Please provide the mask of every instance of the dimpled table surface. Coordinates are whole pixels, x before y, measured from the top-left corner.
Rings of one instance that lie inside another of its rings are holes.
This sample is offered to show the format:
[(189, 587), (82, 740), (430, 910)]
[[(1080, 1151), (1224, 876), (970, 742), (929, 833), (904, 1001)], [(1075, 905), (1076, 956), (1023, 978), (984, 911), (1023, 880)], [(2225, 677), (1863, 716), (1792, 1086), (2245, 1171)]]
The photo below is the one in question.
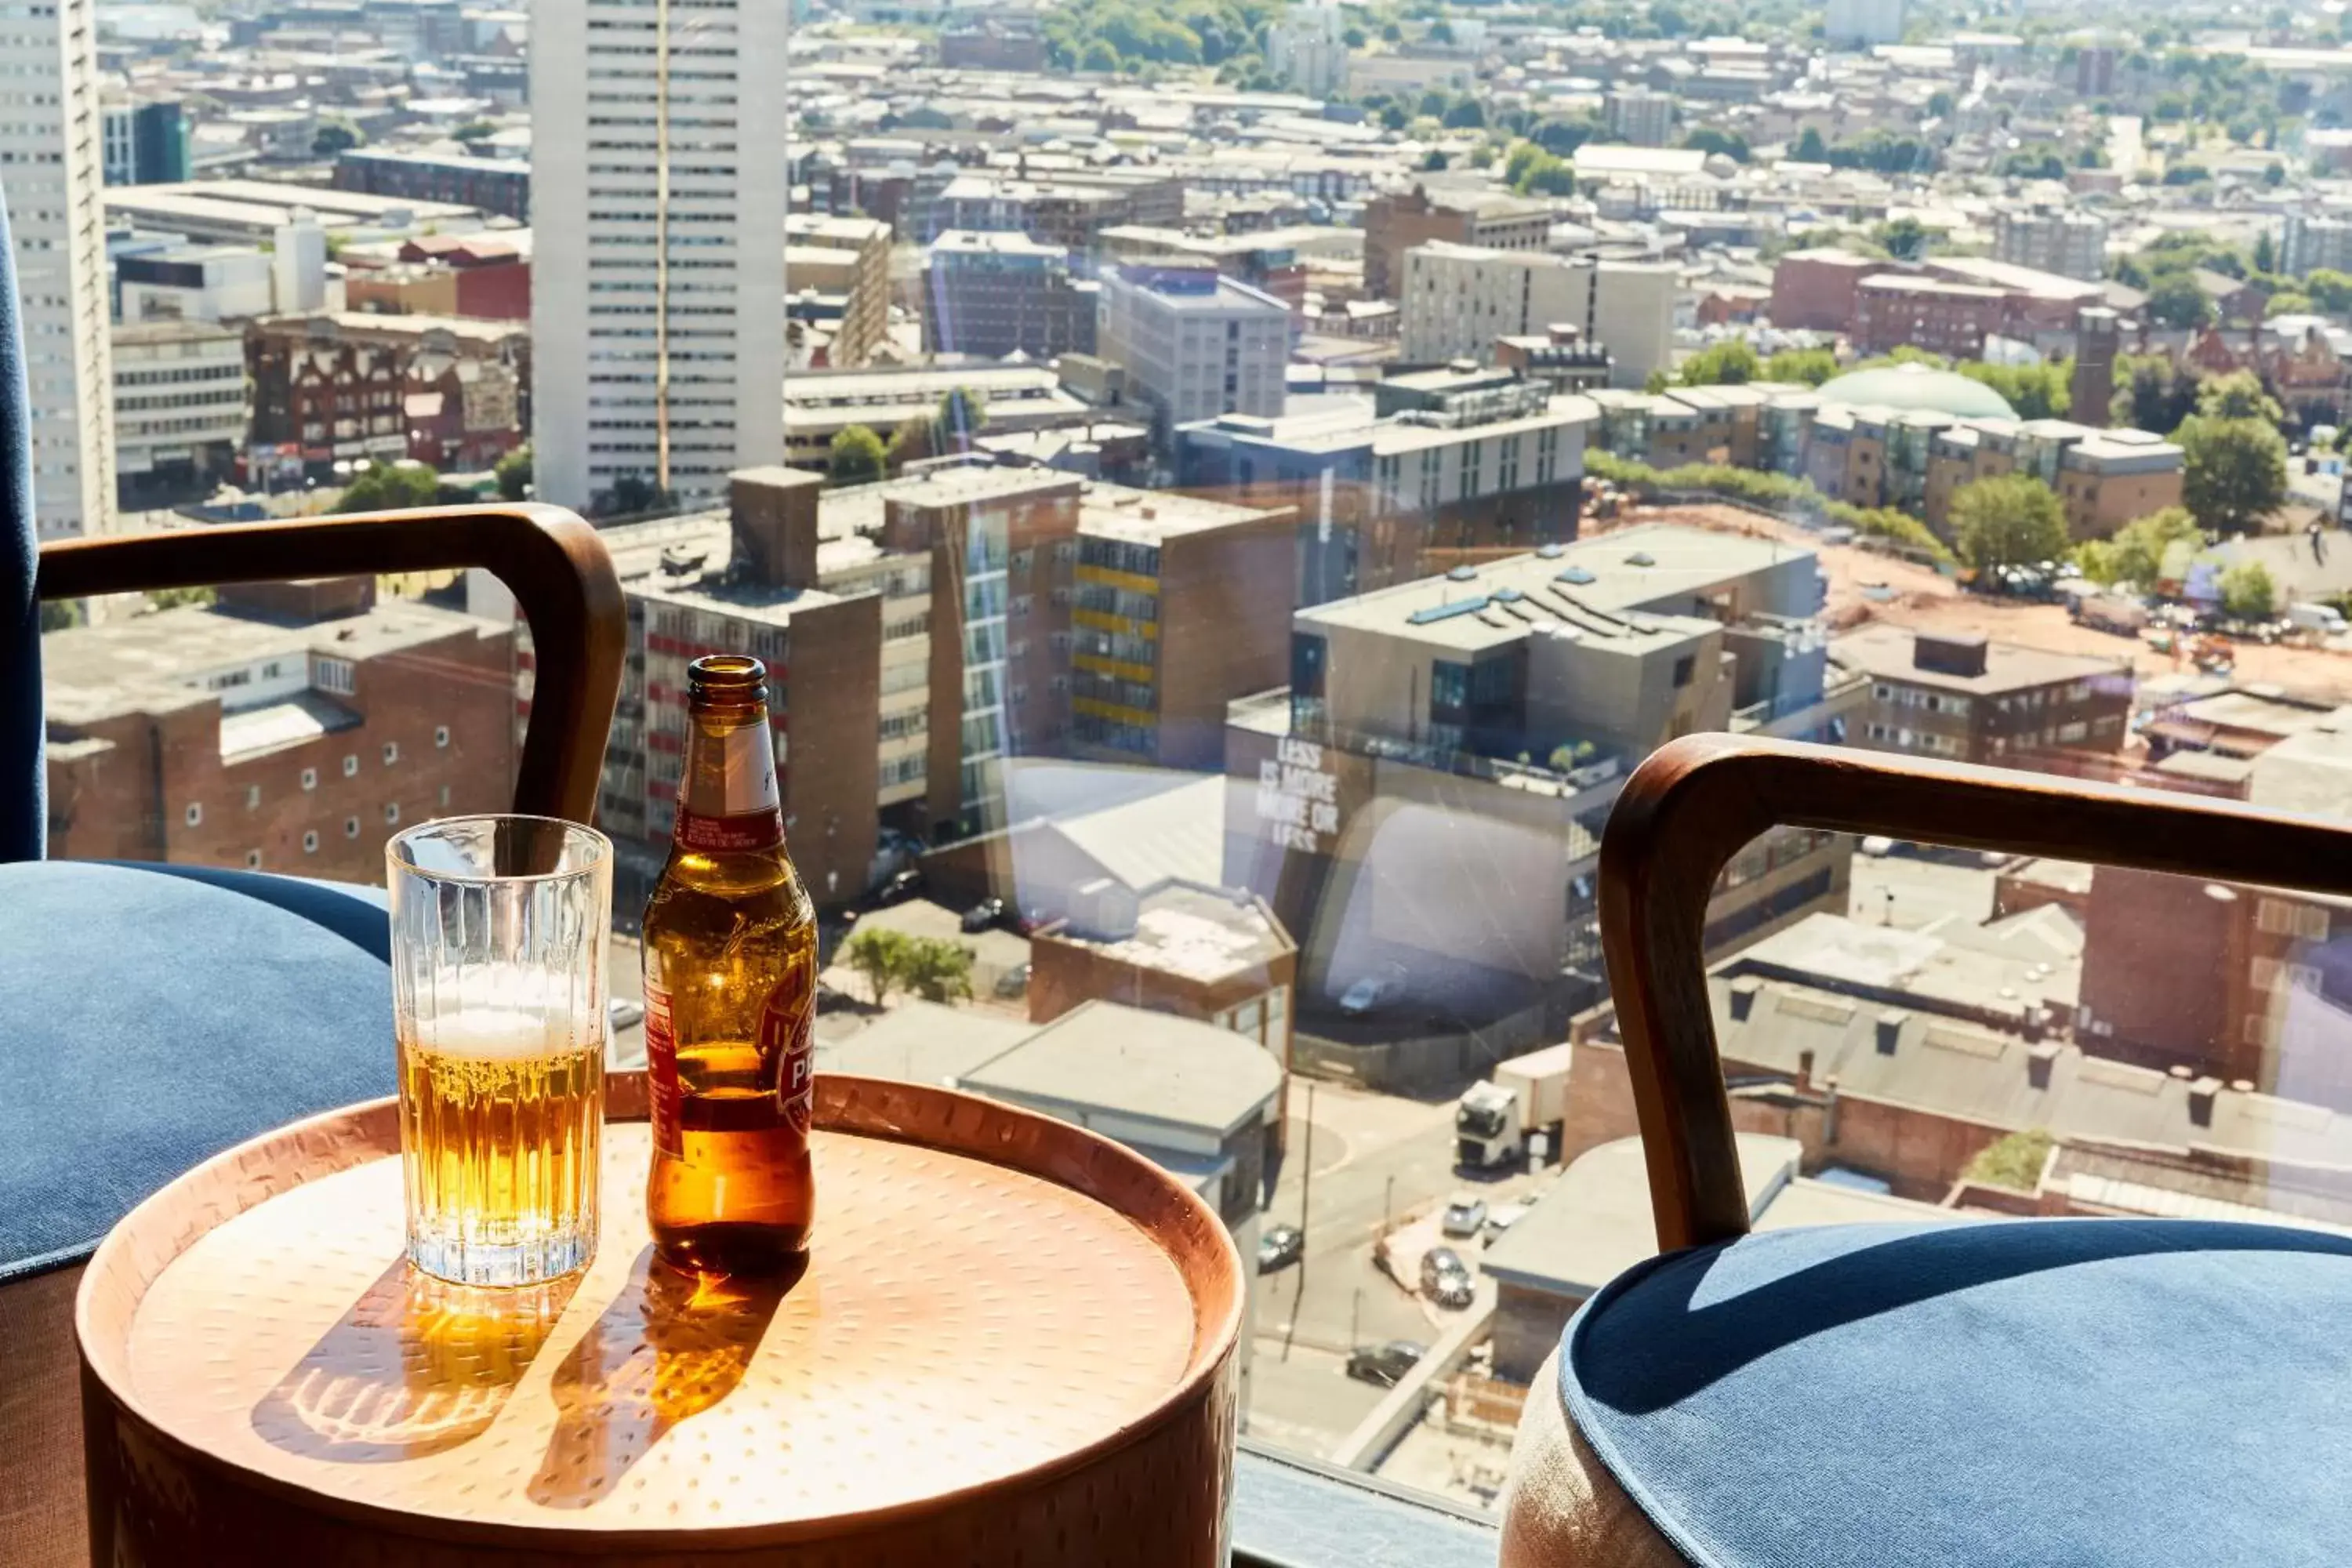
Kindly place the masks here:
[(614, 1075), (598, 1257), (573, 1279), (523, 1291), (466, 1291), (415, 1274), (403, 1260), (398, 1136), (387, 1101), (330, 1115), (229, 1151), (133, 1211), (94, 1258), (79, 1303), (97, 1559), (200, 1563), (274, 1558), (334, 1563), (666, 1562), (1222, 1562), (1231, 1458), (1240, 1263), (1215, 1216), (1193, 1195), (1130, 1152), (1066, 1125), (940, 1089), (821, 1078), (814, 1153), (820, 1212), (808, 1269), (789, 1286), (695, 1279), (653, 1259), (641, 1200), (649, 1147), (637, 1075)]

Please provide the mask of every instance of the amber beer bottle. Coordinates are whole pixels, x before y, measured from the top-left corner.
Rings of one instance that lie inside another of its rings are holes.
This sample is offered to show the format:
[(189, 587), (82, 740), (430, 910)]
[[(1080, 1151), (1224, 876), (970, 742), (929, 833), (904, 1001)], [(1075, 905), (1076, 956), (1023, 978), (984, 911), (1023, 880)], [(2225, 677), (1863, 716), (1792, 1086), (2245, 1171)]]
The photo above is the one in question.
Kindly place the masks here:
[(648, 1221), (657, 1252), (676, 1267), (716, 1275), (758, 1274), (790, 1267), (807, 1248), (814, 1196), (810, 1157), (816, 931), (812, 902), (786, 852), (762, 664), (748, 656), (711, 656), (694, 660), (688, 669), (688, 722), (671, 852), (644, 915), (643, 951), (650, 1112), (655, 1149), (647, 1189)]

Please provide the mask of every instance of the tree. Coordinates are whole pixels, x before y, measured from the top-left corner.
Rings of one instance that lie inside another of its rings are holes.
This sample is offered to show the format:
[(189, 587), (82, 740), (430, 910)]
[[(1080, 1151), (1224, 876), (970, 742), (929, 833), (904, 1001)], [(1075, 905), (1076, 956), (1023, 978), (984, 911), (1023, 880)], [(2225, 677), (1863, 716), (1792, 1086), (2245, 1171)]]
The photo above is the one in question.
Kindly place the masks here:
[(1834, 353), (1828, 349), (1784, 350), (1773, 354), (1765, 363), (1763, 379), (1818, 386), (1837, 375), (1839, 368)]
[(495, 466), (494, 473), (501, 498), (512, 501), (525, 500), (530, 493), (535, 480), (533, 448), (527, 443), (514, 448), (503, 456)]
[(1663, 369), (1653, 369), (1645, 378), (1644, 388), (1645, 395), (1654, 395), (1664, 393), (1668, 389), (1670, 383), (1666, 374)]
[(476, 119), (461, 124), (451, 132), (452, 139), (461, 142), (469, 142), (487, 139), (496, 134), (496, 126), (488, 120)]
[(937, 444), (940, 451), (969, 451), (972, 441), (986, 426), (986, 399), (982, 391), (959, 385), (941, 395), (935, 420), (940, 433)]
[(2183, 500), (2192, 516), (2206, 529), (2226, 534), (2250, 531), (2285, 500), (2287, 445), (2276, 426), (2263, 419), (2218, 417), (2200, 414), (2186, 419), (2173, 436), (2184, 451)]
[(1456, 42), (1455, 35), (1448, 21), (1441, 17), (1429, 29), (1426, 35), (1427, 41), (1433, 44), (1450, 46)]
[(2203, 416), (2223, 419), (2261, 419), (2275, 424), (2283, 417), (2283, 409), (2266, 392), (2259, 377), (2252, 371), (2238, 371), (2203, 383), (2197, 397), (2197, 413)]
[(1958, 374), (1993, 388), (2025, 419), (2064, 417), (2071, 410), (2071, 363), (2063, 361), (2027, 365), (2011, 365), (1963, 360), (1955, 368)]
[(607, 494), (603, 512), (609, 516), (630, 516), (663, 510), (675, 503), (675, 496), (646, 476), (631, 473), (617, 477)]
[(1963, 1181), (2031, 1194), (2038, 1190), (2054, 1140), (2047, 1129), (2032, 1128), (2011, 1131), (1979, 1151), (1969, 1162), (1962, 1173)]
[(440, 491), (439, 477), (435, 470), (419, 463), (376, 463), (357, 476), (344, 489), (333, 510), (341, 514), (417, 509), (435, 505)]
[(1927, 253), (1928, 232), (1916, 216), (1906, 216), (1880, 225), (1872, 237), (1886, 249), (1890, 257), (1899, 261), (1917, 261)]
[(323, 158), (338, 157), (342, 152), (362, 145), (365, 137), (353, 122), (339, 116), (323, 119), (314, 135), (312, 155)]
[(1087, 72), (1115, 73), (1121, 68), (1121, 60), (1117, 50), (1100, 37), (1087, 41), (1080, 58), (1079, 68)]
[(2213, 319), (2213, 304), (2192, 277), (2184, 271), (2168, 272), (2152, 279), (2147, 308), (2149, 317), (2164, 326), (2179, 330), (2193, 330), (2209, 324)]
[(895, 470), (934, 455), (935, 430), (932, 420), (925, 416), (916, 416), (904, 420), (893, 432), (887, 445), (885, 455), (887, 467)]
[(2151, 588), (2161, 581), (2166, 555), (2177, 544), (2187, 543), (2193, 549), (2203, 547), (2204, 534), (2185, 508), (2170, 507), (2127, 523), (2107, 541), (2087, 542), (2077, 551), (2077, 560), (2086, 576), (2104, 585), (2123, 583)]
[(2057, 496), (2041, 479), (2028, 475), (2010, 474), (1978, 480), (1961, 488), (1952, 498), (1950, 510), (1958, 551), (1965, 563), (1979, 571), (2005, 565), (2026, 564), (2061, 558), (2066, 553), (2069, 542), (2063, 509)]
[(887, 453), (882, 439), (870, 427), (855, 424), (836, 432), (828, 447), (828, 475), (835, 485), (856, 485), (880, 479), (885, 472)]
[(193, 585), (149, 591), (145, 596), (150, 607), (157, 611), (186, 606), (208, 606), (217, 602), (217, 591), (210, 585)]
[(1486, 123), (1484, 107), (1475, 96), (1465, 93), (1456, 99), (1443, 116), (1442, 124), (1448, 129), (1484, 129)]
[(2266, 620), (2274, 613), (2277, 595), (2274, 581), (2262, 563), (2248, 561), (2230, 566), (2222, 574), (2219, 584), (2222, 608), (2227, 615), (2244, 620)]
[(1699, 351), (1685, 363), (1680, 371), (1680, 384), (1688, 386), (1743, 384), (1757, 378), (1763, 366), (1754, 348), (1744, 340), (1733, 339), (1720, 342)]
[(2271, 235), (2266, 230), (2258, 236), (2252, 256), (2254, 270), (2263, 274), (2276, 271), (2276, 249)]
[(2160, 353), (2143, 356), (2125, 356), (2118, 361), (2119, 384), (2111, 415), (2117, 422), (2158, 435), (2170, 436), (2196, 409), (2203, 378), (2191, 365), (2176, 366), (2168, 357)]
[(1789, 154), (1795, 161), (1805, 163), (1826, 163), (1829, 158), (1829, 151), (1819, 130), (1810, 124), (1802, 130)]
[(883, 1005), (892, 991), (909, 991), (926, 1000), (942, 1003), (971, 994), (970, 974), (974, 954), (971, 949), (950, 942), (876, 926), (861, 926), (842, 947), (842, 962), (866, 980), (876, 1006)]
[(1747, 139), (1738, 133), (1710, 127), (1701, 127), (1689, 132), (1682, 145), (1687, 150), (1697, 150), (1711, 155), (1719, 153), (1741, 163), (1750, 161), (1752, 150)]

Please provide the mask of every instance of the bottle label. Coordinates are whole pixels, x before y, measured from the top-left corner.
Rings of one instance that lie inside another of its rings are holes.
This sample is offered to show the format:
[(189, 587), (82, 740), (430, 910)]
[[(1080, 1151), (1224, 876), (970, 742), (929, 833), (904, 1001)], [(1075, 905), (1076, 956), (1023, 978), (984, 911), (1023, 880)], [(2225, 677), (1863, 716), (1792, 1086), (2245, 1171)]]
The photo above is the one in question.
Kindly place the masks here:
[(787, 982), (772, 990), (761, 1012), (760, 1047), (762, 1058), (778, 1061), (777, 1089), (779, 1108), (784, 1118), (803, 1139), (808, 1135), (813, 1117), (814, 1058), (814, 995), (808, 989)]
[(649, 982), (645, 986), (646, 1015), (643, 1026), (646, 1050), (649, 1119), (656, 1154), (682, 1158), (681, 1089), (669, 997), (664, 989)]
[(674, 836), (677, 845), (691, 851), (709, 853), (772, 849), (783, 844), (783, 834), (772, 737), (765, 721), (740, 725), (719, 737), (697, 733), (688, 739), (685, 777), (679, 790)]

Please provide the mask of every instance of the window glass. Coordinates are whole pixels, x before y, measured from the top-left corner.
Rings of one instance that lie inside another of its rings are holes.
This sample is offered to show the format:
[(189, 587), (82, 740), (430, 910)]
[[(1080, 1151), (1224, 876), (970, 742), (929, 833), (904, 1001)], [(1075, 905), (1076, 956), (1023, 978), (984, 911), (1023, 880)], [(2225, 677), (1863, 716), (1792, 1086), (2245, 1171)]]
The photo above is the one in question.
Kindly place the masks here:
[[(1219, 1117), (1137, 1145), (1209, 1193), (1246, 1252), (1276, 1226), (1303, 1226), (1311, 1263), (1253, 1272), (1242, 1413), (1252, 1437), (1486, 1508), (1532, 1368), (1572, 1300), (1515, 1286), (1576, 1246), (1580, 1163), (1633, 1133), (1601, 931), (1600, 837), (1634, 769), (1677, 736), (1730, 734), (2352, 817), (2352, 573), (2341, 434), (2352, 422), (2352, 216), (2338, 6), (2230, 22), (1879, 5), (1063, 3), (1042, 7), (551, 0), (534, 7), (20, 5), (0, 106), (40, 541), (527, 499), (593, 520), (627, 605), (593, 811), (615, 847), (615, 995), (634, 994), (634, 930), (676, 824), (689, 660), (724, 650), (766, 660), (790, 846), (824, 922), (823, 1058), (900, 1072), (856, 1040), (887, 1019), (834, 958), (859, 921), (902, 921), (970, 959), (921, 1018), (986, 1042), (1083, 1025), (1115, 1049), (1173, 1041), (1122, 1009), (1180, 1018), (1185, 1079), (1218, 1089)], [(2333, 1121), (2352, 1101), (2338, 902), (1779, 826), (1729, 858), (1706, 903), (1706, 976), (1745, 1129), (1869, 1212), (2261, 1212), (2339, 1225)], [(492, 577), (383, 570), (177, 590), (44, 606), (48, 853), (381, 885), (386, 838), (430, 817), (507, 809), (551, 665)], [(1413, 1374), (1422, 1415), (1376, 1454), (1345, 1447), (1408, 1368), (1401, 1346), (1442, 1347)], [(1472, 1305), (1408, 1289), (1437, 1247), (1463, 1258)], [(96, 53), (68, 79), (63, 27), (95, 25)]]

